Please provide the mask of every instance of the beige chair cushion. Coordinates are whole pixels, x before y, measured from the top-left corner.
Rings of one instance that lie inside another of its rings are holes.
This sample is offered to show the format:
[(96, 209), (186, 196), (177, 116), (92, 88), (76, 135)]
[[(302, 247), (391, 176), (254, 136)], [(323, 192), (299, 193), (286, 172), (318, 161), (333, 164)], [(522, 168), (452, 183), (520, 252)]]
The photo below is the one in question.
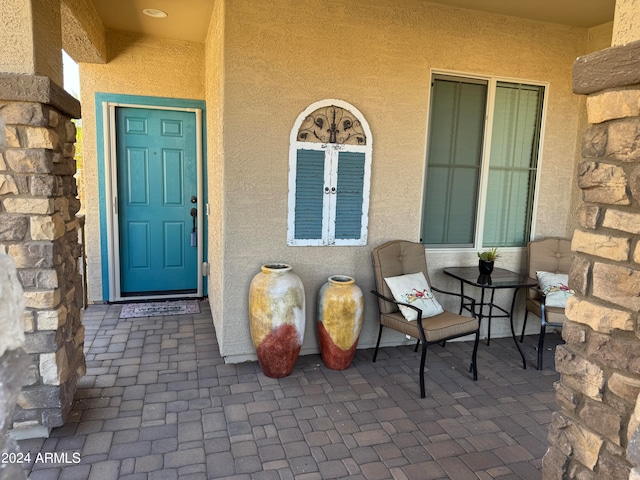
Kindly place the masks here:
[[(558, 326), (562, 325), (567, 318), (565, 314), (565, 309), (558, 307), (548, 307), (545, 309), (546, 319), (547, 323), (552, 324), (558, 325)], [(541, 304), (539, 300), (535, 299), (528, 299), (526, 303), (526, 308), (537, 316), (541, 318)]]
[[(438, 342), (451, 337), (474, 333), (479, 327), (479, 321), (475, 318), (461, 316), (451, 312), (445, 311), (444, 313), (431, 317), (422, 319), (426, 340), (430, 343), (433, 342)], [(419, 339), (418, 321), (407, 321), (401, 313), (397, 312), (388, 314), (381, 314), (380, 320), (383, 325), (412, 337)]]
[[(388, 298), (393, 298), (393, 294), (384, 280), (384, 278), (393, 277), (401, 275), (422, 272), (430, 285), (427, 269), (425, 253), (423, 245), (405, 241), (390, 241), (373, 250), (373, 264), (377, 291), (381, 293)], [(400, 311), (396, 304), (380, 300), (380, 313), (392, 313)]]
[[(528, 257), (529, 261), (528, 276), (535, 279), (537, 271), (568, 274), (571, 266), (571, 241), (566, 239), (554, 237), (530, 242), (528, 248)], [(540, 294), (533, 289), (528, 289), (528, 299), (537, 299), (541, 298)]]

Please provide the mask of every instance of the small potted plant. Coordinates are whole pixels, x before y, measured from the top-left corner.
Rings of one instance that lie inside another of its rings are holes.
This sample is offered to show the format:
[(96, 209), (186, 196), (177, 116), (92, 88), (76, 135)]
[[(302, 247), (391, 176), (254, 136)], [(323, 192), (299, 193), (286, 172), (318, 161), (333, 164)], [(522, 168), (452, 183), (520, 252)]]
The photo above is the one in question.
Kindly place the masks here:
[(492, 273), (494, 266), (494, 262), (500, 255), (495, 247), (490, 249), (477, 253), (479, 260), (479, 270), (481, 275), (489, 275)]

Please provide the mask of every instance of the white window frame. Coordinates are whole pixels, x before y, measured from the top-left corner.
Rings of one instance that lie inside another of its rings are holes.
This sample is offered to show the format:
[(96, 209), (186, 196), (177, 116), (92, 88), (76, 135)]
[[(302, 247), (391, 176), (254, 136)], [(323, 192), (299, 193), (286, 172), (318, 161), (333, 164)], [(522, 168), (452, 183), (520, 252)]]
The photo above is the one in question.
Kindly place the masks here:
[[(290, 134), (288, 200), (288, 221), (287, 246), (355, 246), (367, 244), (371, 169), (372, 157), (372, 136), (369, 126), (361, 112), (354, 106), (344, 101), (335, 99), (326, 99), (311, 104), (297, 117)], [(324, 176), (324, 184), (325, 192), (329, 189), (329, 194), (324, 195), (323, 200), (322, 227), (322, 238), (314, 239), (295, 239), (295, 228), (297, 154), (299, 150), (325, 151)], [(363, 185), (363, 197), (360, 238), (355, 239), (335, 239), (335, 231), (336, 191), (338, 179), (338, 157), (340, 152), (360, 152), (365, 154), (365, 159)], [(365, 146), (348, 144), (304, 142), (298, 140), (299, 130), (304, 120), (312, 113), (322, 107), (336, 106), (348, 111), (356, 117), (360, 122), (366, 138)]]
[[(485, 116), (485, 130), (482, 148), (481, 167), (474, 240), (472, 246), (424, 244), (427, 251), (441, 252), (445, 250), (453, 252), (462, 252), (481, 251), (485, 249), (482, 243), (484, 236), (484, 225), (489, 173), (494, 110), (496, 86), (498, 82), (518, 83), (544, 87), (543, 102), (541, 114), (540, 137), (538, 145), (538, 154), (532, 211), (531, 226), (529, 234), (529, 240), (533, 239), (535, 234), (539, 196), (540, 179), (543, 160), (544, 142), (549, 90), (549, 83), (532, 80), (498, 76), (489, 76), (463, 72), (440, 70), (432, 69), (430, 73), (430, 85), (435, 77), (440, 76), (456, 77), (472, 81), (478, 80), (487, 82), (487, 102)], [(424, 199), (427, 187), (428, 155), (430, 143), (432, 88), (429, 88), (428, 113), (426, 123), (427, 141), (425, 145), (423, 173), (423, 185), (421, 195), (421, 206), (424, 207)], [(523, 250), (524, 246), (515, 247), (499, 247), (502, 252), (518, 252)], [(421, 215), (419, 231), (422, 232), (423, 215)]]

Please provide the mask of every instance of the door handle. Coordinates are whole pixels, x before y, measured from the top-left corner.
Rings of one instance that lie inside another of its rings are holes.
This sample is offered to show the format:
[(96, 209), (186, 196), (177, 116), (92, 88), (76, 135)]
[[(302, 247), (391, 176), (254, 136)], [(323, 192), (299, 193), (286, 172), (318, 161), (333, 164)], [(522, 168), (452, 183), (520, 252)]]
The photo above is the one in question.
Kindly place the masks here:
[(193, 223), (193, 227), (192, 231), (195, 232), (196, 230), (196, 224), (197, 212), (197, 208), (191, 208), (190, 213)]
[[(196, 224), (197, 214), (197, 209), (195, 208), (191, 208), (190, 213), (193, 222), (191, 235), (190, 238), (190, 245), (193, 247), (197, 247), (197, 228)], [(196, 197), (192, 197), (192, 199), (194, 198)]]

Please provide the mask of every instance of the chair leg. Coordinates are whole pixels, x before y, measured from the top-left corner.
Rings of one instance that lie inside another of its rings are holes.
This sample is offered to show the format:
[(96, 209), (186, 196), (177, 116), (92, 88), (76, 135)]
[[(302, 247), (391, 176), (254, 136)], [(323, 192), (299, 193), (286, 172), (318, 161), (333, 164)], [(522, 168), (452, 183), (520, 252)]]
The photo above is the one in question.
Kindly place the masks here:
[(477, 371), (477, 353), (479, 342), (479, 334), (480, 336), (479, 329), (476, 333), (474, 344), (474, 347), (472, 355), (472, 361), (470, 367), (470, 371), (472, 372), (474, 381), (477, 381), (478, 376)]
[(379, 333), (375, 349), (373, 358), (373, 362), (377, 361), (376, 360), (379, 347), (381, 339), (382, 332), (383, 326), (384, 325), (380, 324)]
[(527, 320), (528, 314), (528, 310), (525, 309), (525, 314), (522, 329), (520, 339), (520, 344), (521, 342), (522, 344), (525, 331)]
[(424, 399), (426, 395), (425, 390), (424, 369), (425, 365), (427, 350), (427, 343), (423, 341), (423, 346), (422, 350), (420, 366), (420, 397)]
[(542, 370), (543, 356), (544, 340), (546, 328), (546, 324), (543, 322), (541, 326), (539, 337), (537, 357), (537, 370)]
[(417, 340), (414, 350), (414, 352), (417, 352), (418, 350), (418, 348), (420, 344), (420, 340)]

